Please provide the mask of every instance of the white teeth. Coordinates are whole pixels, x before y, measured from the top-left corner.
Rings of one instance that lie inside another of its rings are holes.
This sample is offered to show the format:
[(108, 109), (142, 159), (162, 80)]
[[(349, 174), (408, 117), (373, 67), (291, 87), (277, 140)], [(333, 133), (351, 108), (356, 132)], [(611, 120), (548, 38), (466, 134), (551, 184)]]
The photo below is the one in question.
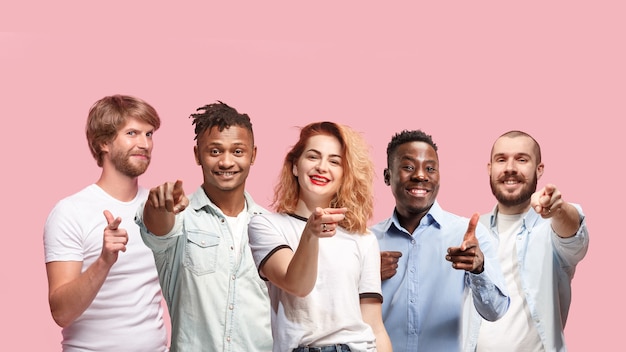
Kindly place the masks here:
[(312, 180), (320, 182), (328, 182), (327, 180), (323, 178), (315, 177), (314, 176), (310, 178), (312, 179)]

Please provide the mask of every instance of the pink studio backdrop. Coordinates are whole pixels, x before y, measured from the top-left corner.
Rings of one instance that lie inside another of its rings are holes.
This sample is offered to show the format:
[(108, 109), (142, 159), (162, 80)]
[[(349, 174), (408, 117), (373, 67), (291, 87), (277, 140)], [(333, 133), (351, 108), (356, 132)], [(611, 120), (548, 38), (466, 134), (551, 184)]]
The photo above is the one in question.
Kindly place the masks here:
[(76, 3), (43, 2), (0, 5), (0, 115), (5, 125), (0, 140), (4, 193), (2, 217), (4, 239), (0, 259), (0, 303), (5, 321), (1, 331), (3, 351), (59, 351), (60, 331), (49, 315), (41, 230), (48, 213), (58, 200), (95, 181), (101, 172), (89, 154), (83, 131), (88, 108), (97, 98), (116, 93), (136, 95), (150, 102), (159, 111), (164, 124), (156, 134), (153, 163), (140, 181), (147, 188), (167, 180), (182, 179), (189, 194), (201, 183), (201, 172), (192, 159), (193, 129), (189, 116), (198, 107), (219, 99), (252, 116), (259, 153), (247, 186), (260, 204), (269, 205), (275, 178), (286, 150), (296, 140), (297, 127), (313, 121), (327, 119), (351, 125), (367, 137), (377, 169), (375, 222), (390, 215), (394, 201), (382, 178), (386, 145), (392, 134), (403, 129), (421, 128), (432, 135), (440, 148), (442, 185), (438, 199), (444, 208), (463, 215), (490, 210), (494, 202), (489, 189), (486, 168), (493, 139), (511, 128), (529, 131), (542, 145), (546, 171), (539, 184), (556, 183), (566, 200), (583, 205), (591, 234), (591, 249), (576, 273), (571, 311), (565, 334), (571, 351), (606, 351), (620, 345), (623, 309), (618, 262), (625, 244), (622, 227), (616, 227), (625, 194), (619, 182), (623, 172), (619, 123), (625, 116), (625, 7), (619, 1), (569, 2), (510, 3), (431, 2), (417, 5), (388, 4), (380, 6), (341, 2), (273, 5), (262, 3), (227, 5), (140, 5), (136, 2)]

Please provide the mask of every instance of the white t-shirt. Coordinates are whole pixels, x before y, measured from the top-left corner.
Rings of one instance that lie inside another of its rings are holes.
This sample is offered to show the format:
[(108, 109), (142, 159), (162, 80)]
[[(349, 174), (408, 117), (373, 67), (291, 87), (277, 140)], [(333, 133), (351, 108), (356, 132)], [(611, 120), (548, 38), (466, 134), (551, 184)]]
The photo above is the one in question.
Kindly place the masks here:
[[(380, 273), (380, 253), (376, 237), (371, 233), (364, 235), (350, 234), (338, 228), (335, 236), (319, 239), (318, 275), (314, 289), (307, 296), (300, 298), (285, 292), (268, 281), (268, 285), (272, 308), (272, 329), (274, 341), (274, 352), (287, 352), (299, 346), (322, 346), (341, 343), (349, 345), (352, 351), (375, 351), (375, 337), (370, 326), (363, 321), (360, 309), (360, 296), (374, 296), (382, 299)], [(288, 247), (295, 251), (306, 223), (306, 219), (300, 219), (284, 214), (260, 214), (252, 217), (249, 224), (249, 235), (252, 252), (257, 267), (278, 249)]]
[(498, 254), (510, 299), (510, 305), (505, 315), (497, 321), (491, 322), (486, 320), (482, 321), (477, 346), (477, 352), (486, 352), (513, 351), (511, 346), (519, 346), (519, 352), (528, 351), (539, 352), (544, 350), (538, 332), (533, 323), (529, 308), (524, 297), (524, 288), (520, 277), (519, 262), (517, 256), (516, 243), (524, 214), (518, 214), (510, 215), (498, 213), (498, 225), (499, 241)]
[(143, 242), (134, 219), (138, 206), (147, 198), (148, 190), (141, 188), (134, 200), (125, 203), (112, 197), (96, 185), (92, 184), (77, 193), (59, 201), (49, 215), (44, 228), (45, 263), (56, 261), (82, 261), (83, 272), (100, 256), (103, 242), (103, 233), (107, 223), (103, 211), (108, 210), (116, 217), (121, 217), (122, 221), (119, 227), (126, 229), (129, 237), (126, 252), (120, 252), (117, 262), (113, 265), (103, 285), (90, 306), (69, 326), (63, 329), (63, 351), (113, 351), (144, 352), (167, 351), (167, 334), (163, 319), (162, 297), (152, 251)]

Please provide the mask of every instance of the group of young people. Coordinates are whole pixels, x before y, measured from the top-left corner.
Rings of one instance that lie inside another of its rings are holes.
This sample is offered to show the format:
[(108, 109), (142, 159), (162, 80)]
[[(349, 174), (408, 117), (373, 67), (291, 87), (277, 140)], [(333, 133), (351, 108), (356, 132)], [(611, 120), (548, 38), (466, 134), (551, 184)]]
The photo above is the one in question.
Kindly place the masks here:
[[(313, 122), (301, 128), (299, 137), (285, 156), (270, 211), (256, 204), (244, 186), (257, 152), (250, 117), (221, 102), (204, 105), (191, 115), (195, 129), (194, 156), (203, 173), (203, 183), (188, 197), (180, 180), (170, 180), (148, 190), (140, 186), (137, 179), (150, 165), (153, 133), (161, 126), (158, 114), (150, 104), (133, 96), (113, 95), (98, 100), (89, 111), (86, 132), (90, 150), (103, 172), (97, 182), (55, 204), (44, 227), (45, 260), (48, 277), (50, 310), (63, 335), (62, 351), (272, 351), (276, 352), (407, 351), (566, 351), (563, 331), (571, 300), (571, 280), (588, 247), (588, 232), (581, 206), (566, 201), (553, 183), (536, 190), (544, 169), (539, 144), (527, 133), (512, 130), (495, 139), (487, 169), (496, 204), (491, 213), (465, 218), (443, 210), (436, 199), (439, 188), (439, 159), (433, 137), (420, 130), (404, 130), (393, 135), (387, 147), (387, 165), (382, 174), (396, 202), (390, 217), (369, 227), (374, 208), (373, 187), (374, 169), (364, 137), (349, 126), (328, 121)], [(170, 345), (163, 318), (162, 297), (166, 301), (171, 323)]]

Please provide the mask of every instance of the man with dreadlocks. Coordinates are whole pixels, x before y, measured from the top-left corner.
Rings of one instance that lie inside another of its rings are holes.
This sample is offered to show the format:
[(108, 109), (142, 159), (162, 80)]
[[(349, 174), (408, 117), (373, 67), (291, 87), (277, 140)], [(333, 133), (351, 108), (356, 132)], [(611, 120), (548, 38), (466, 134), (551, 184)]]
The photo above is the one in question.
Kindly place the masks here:
[(265, 212), (245, 190), (245, 182), (256, 155), (252, 126), (248, 116), (221, 102), (200, 107), (191, 117), (195, 126), (194, 158), (203, 171), (203, 183), (189, 198), (185, 197), (181, 181), (168, 182), (151, 189), (145, 205), (140, 207), (135, 220), (140, 227), (143, 240), (153, 251), (163, 293), (167, 302), (172, 324), (171, 351), (271, 351), (270, 304), (266, 286), (259, 276), (248, 245), (248, 223), (252, 214)]

